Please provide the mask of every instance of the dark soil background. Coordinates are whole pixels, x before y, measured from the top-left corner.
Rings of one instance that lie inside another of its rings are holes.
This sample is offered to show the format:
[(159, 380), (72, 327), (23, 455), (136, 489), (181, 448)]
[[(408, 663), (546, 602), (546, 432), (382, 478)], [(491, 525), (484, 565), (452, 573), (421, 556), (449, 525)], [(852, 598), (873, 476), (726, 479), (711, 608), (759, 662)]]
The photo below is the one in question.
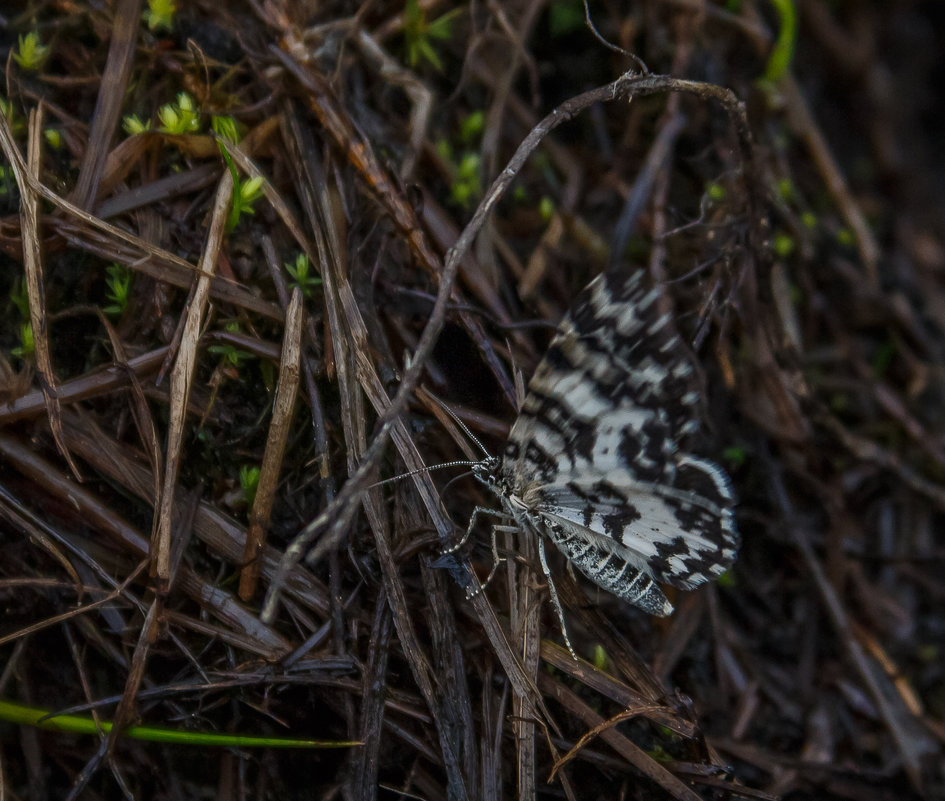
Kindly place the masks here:
[[(508, 799), (945, 799), (945, 118), (945, 12), (939, 2), (590, 2), (591, 31), (581, 2), (185, 2), (59, 2), (0, 5), (0, 50), (5, 68), (0, 145), (0, 797), (7, 799)], [(455, 555), (443, 551), (465, 531), (473, 507), (496, 503), (460, 466), (369, 489), (370, 483), (420, 466), (480, 457), (443, 405), (496, 453), (517, 413), (517, 376), (529, 377), (574, 294), (606, 269), (645, 270), (700, 369), (702, 436), (684, 445), (725, 465), (738, 495), (739, 560), (717, 583), (670, 595), (676, 614), (656, 620), (571, 575), (557, 553), (551, 564), (579, 661), (567, 654), (530, 535), (500, 535), (501, 565), (485, 593), (465, 595), (493, 566), (485, 524)], [(212, 746), (131, 739), (139, 725), (193, 732), (322, 740), (320, 748)], [(115, 725), (85, 734), (56, 731), (53, 711)], [(227, 212), (234, 183), (244, 212)]]

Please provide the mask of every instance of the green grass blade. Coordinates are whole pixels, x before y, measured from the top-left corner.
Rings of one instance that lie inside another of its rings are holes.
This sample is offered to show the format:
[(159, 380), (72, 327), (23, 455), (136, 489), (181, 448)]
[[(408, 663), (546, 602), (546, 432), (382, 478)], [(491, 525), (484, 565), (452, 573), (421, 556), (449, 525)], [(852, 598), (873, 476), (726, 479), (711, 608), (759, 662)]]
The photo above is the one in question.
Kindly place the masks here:
[[(126, 729), (121, 735), (126, 738), (198, 746), (253, 748), (305, 748), (322, 749), (352, 747), (362, 744), (356, 741), (339, 741), (249, 736), (196, 732), (153, 726), (133, 726)], [(42, 729), (79, 734), (99, 734), (99, 728), (92, 718), (73, 715), (55, 715), (47, 710), (38, 709), (0, 699), (0, 719), (19, 724), (35, 726)], [(100, 729), (107, 733), (112, 729), (112, 722), (103, 721)]]

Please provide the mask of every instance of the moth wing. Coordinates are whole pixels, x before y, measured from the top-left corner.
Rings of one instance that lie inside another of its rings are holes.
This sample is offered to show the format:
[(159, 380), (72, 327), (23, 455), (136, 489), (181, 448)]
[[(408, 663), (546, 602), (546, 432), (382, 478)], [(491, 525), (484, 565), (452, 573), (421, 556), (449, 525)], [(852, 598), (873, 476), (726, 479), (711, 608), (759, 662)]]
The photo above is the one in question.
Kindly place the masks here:
[[(667, 316), (658, 315), (658, 291), (644, 288), (641, 271), (627, 277), (607, 272), (594, 280), (580, 293), (559, 327), (528, 385), (528, 392), (503, 452), (501, 472), (519, 489), (537, 478), (549, 484), (560, 471), (577, 472), (614, 463), (621, 447), (623, 464), (634, 459), (637, 471), (648, 480), (658, 480), (661, 468), (675, 452), (680, 441), (699, 428), (694, 406), (698, 398), (688, 357)], [(609, 455), (597, 443), (606, 439), (614, 446)]]
[(711, 461), (683, 455), (676, 461), (672, 483), (654, 483), (642, 481), (630, 471), (618, 468), (607, 472), (572, 474), (554, 483), (538, 487), (524, 497), (525, 504), (544, 520), (587, 530), (598, 538), (600, 548), (614, 554), (658, 581), (683, 589), (691, 589), (723, 573), (734, 560), (739, 544), (733, 516), (734, 497), (725, 473)]

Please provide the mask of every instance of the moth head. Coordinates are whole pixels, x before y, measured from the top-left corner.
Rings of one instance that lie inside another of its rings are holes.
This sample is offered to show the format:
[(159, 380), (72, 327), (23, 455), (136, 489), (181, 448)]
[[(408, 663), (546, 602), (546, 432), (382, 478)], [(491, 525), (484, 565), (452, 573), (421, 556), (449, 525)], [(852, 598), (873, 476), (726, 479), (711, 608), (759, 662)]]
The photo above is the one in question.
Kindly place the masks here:
[(481, 482), (488, 486), (493, 486), (496, 481), (496, 477), (499, 466), (499, 458), (495, 456), (489, 456), (472, 465), (472, 473)]

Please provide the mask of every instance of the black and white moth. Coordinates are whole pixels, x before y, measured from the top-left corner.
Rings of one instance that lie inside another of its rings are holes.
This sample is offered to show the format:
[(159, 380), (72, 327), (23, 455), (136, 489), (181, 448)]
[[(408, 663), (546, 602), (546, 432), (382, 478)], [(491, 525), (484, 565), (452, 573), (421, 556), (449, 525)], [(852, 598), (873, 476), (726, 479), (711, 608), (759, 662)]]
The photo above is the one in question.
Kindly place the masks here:
[[(667, 316), (658, 314), (658, 290), (644, 288), (641, 271), (628, 276), (605, 272), (578, 294), (530, 381), (526, 397), (501, 453), (474, 464), (472, 473), (498, 497), (503, 511), (517, 526), (537, 536), (540, 558), (570, 651), (561, 608), (547, 564), (543, 541), (551, 540), (572, 565), (600, 587), (654, 615), (667, 616), (673, 608), (658, 585), (662, 582), (687, 591), (723, 573), (735, 558), (739, 540), (733, 514), (735, 499), (727, 474), (713, 462), (687, 452), (684, 446), (698, 428), (698, 394), (690, 361)], [(466, 533), (472, 530), (477, 514), (496, 512), (479, 507)]]

